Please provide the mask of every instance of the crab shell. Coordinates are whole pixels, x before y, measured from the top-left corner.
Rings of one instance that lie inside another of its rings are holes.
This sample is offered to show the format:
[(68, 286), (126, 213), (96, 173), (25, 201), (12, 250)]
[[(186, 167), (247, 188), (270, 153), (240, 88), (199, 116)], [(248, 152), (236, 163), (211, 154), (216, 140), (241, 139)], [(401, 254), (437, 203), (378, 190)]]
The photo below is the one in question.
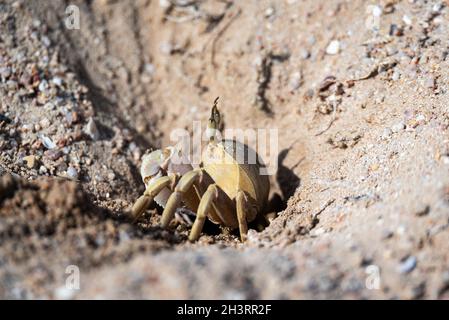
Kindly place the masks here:
[(217, 144), (209, 144), (202, 158), (205, 171), (211, 176), (215, 183), (221, 187), (231, 199), (235, 198), (238, 191), (243, 190), (256, 200), (260, 209), (264, 206), (269, 192), (269, 180), (267, 175), (261, 175), (261, 168), (265, 166), (261, 161), (255, 150), (245, 144), (235, 140), (224, 140)]
[[(181, 162), (181, 150), (175, 147), (168, 147), (163, 150), (159, 149), (147, 154), (142, 157), (141, 174), (143, 181), (147, 188), (158, 178), (164, 175), (175, 173), (182, 175), (193, 169), (192, 164)], [(165, 187), (154, 199), (157, 204), (164, 208), (170, 195), (171, 195), (172, 191)]]
[[(220, 142), (208, 144), (205, 151), (202, 156), (203, 168), (212, 179), (227, 195), (231, 199), (235, 199), (239, 191), (244, 191), (251, 199), (258, 209), (255, 213), (262, 211), (266, 205), (270, 186), (268, 176), (261, 174), (261, 170), (264, 166), (257, 154), (252, 148), (236, 140), (224, 140)], [(248, 221), (252, 221), (256, 215), (247, 217)]]

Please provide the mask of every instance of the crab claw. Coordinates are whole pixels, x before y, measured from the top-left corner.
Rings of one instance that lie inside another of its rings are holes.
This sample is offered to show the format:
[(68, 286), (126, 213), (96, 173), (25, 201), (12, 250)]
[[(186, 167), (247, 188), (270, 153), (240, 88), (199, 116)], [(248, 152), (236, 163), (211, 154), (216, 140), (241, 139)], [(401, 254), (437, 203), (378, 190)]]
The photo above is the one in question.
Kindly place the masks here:
[[(187, 172), (193, 169), (192, 165), (189, 163), (184, 163), (181, 150), (177, 147), (167, 147), (162, 150), (160, 149), (153, 151), (150, 153), (143, 156), (141, 168), (141, 176), (147, 188), (151, 186), (159, 177), (173, 174), (181, 176)], [(168, 199), (172, 192), (169, 188), (164, 188), (154, 199), (155, 202), (164, 208)]]

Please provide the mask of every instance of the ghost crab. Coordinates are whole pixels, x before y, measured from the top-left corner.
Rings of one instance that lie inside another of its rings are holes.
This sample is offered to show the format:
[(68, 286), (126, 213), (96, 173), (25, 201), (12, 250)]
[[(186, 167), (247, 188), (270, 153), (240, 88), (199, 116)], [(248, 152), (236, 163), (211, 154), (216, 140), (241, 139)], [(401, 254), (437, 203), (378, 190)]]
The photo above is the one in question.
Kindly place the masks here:
[(234, 229), (239, 228), (241, 241), (245, 242), (248, 229), (248, 223), (257, 220), (261, 224), (267, 224), (263, 211), (268, 201), (269, 181), (267, 176), (261, 174), (260, 170), (263, 166), (256, 152), (246, 145), (235, 140), (220, 140), (217, 136), (220, 120), (220, 114), (217, 107), (218, 97), (214, 103), (208, 123), (207, 134), (209, 141), (202, 155), (199, 167), (195, 168), (190, 164), (181, 163), (173, 160), (182, 156), (182, 150), (176, 147), (168, 147), (162, 150), (156, 150), (144, 156), (142, 160), (141, 175), (146, 188), (144, 194), (138, 198), (130, 212), (135, 222), (144, 212), (153, 200), (164, 208), (160, 222), (162, 227), (166, 228), (174, 216), (176, 210), (182, 203), (192, 211), (197, 213), (189, 237), (190, 242), (199, 239), (206, 217), (215, 224)]

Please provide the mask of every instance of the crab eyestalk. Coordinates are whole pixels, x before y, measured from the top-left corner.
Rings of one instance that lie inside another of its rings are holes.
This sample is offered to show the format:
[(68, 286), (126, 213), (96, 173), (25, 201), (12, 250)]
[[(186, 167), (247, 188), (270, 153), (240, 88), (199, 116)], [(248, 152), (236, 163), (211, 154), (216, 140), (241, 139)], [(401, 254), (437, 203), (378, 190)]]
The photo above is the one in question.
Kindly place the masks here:
[(214, 104), (211, 111), (211, 115), (208, 122), (207, 135), (210, 141), (213, 142), (216, 140), (216, 136), (217, 132), (219, 129), (221, 117), (217, 107), (219, 97), (217, 97), (214, 102)]

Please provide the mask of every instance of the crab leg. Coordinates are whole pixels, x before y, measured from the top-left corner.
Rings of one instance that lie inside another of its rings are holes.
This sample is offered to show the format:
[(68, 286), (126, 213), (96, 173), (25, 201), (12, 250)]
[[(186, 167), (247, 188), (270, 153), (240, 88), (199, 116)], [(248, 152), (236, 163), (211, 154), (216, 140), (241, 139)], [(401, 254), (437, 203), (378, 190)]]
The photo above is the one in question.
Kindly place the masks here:
[(172, 220), (176, 210), (179, 206), (183, 196), (201, 176), (202, 174), (202, 169), (197, 169), (188, 172), (182, 176), (175, 188), (173, 193), (171, 194), (169, 198), (162, 214), (161, 221), (161, 227), (166, 228), (170, 222)]
[(137, 220), (145, 211), (159, 192), (169, 185), (174, 182), (175, 176), (162, 176), (156, 180), (147, 188), (142, 196), (138, 198), (132, 208), (132, 212), (133, 222), (137, 221)]
[(208, 187), (206, 191), (202, 197), (197, 211), (196, 218), (189, 235), (189, 241), (196, 241), (200, 235), (205, 222), (205, 220), (214, 200), (218, 197), (218, 191), (216, 186), (217, 185), (213, 184)]
[(248, 230), (247, 221), (247, 201), (245, 193), (243, 191), (239, 191), (237, 194), (236, 199), (236, 207), (238, 223), (239, 227), (240, 237), (242, 242), (246, 242), (245, 241), (247, 237)]

